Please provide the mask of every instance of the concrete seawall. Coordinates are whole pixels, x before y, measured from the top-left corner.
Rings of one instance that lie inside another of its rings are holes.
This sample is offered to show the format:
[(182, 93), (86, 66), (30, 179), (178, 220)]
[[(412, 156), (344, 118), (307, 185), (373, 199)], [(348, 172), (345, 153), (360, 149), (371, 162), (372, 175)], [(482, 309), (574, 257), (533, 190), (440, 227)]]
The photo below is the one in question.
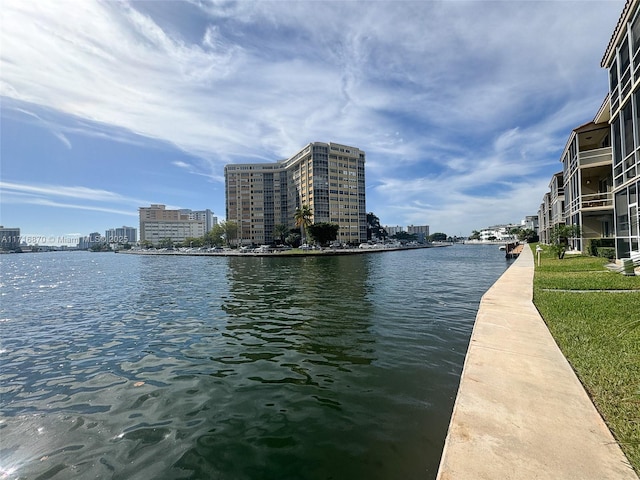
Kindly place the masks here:
[(639, 480), (570, 366), (562, 354), (532, 302), (534, 266), (533, 254), (528, 244), (520, 256), (482, 298), (471, 339), (437, 478), (441, 480), (552, 479)]

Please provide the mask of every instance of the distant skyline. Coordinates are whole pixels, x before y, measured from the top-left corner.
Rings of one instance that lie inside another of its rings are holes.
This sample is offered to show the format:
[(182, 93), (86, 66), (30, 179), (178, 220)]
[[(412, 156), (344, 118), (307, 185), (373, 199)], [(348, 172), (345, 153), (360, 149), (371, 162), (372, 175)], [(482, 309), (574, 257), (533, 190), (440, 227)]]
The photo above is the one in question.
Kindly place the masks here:
[(0, 225), (21, 228), (22, 234), (55, 237), (81, 236), (128, 224), (138, 229), (138, 208), (159, 202), (168, 208), (211, 209), (222, 220), (225, 215), (223, 166), (228, 163), (273, 162), (289, 157), (311, 141), (334, 142), (355, 146), (366, 152), (367, 210), (376, 213), (383, 225), (430, 225), (430, 231), (461, 237), (491, 225), (520, 222), (525, 216), (536, 214), (553, 173), (561, 170), (560, 156), (572, 129), (592, 120), (608, 92), (607, 73), (599, 64), (624, 6), (624, 0), (586, 1), (329, 1), (325, 2), (141, 1), (130, 2), (3, 0), (0, 35)]

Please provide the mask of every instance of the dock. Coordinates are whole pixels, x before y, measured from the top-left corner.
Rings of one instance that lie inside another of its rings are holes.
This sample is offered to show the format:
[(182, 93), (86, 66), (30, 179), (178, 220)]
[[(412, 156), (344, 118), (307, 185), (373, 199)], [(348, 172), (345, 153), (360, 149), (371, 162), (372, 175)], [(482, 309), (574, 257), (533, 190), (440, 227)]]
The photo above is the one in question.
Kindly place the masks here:
[(518, 258), (521, 253), (522, 253), (524, 246), (524, 245), (517, 242), (513, 243), (507, 243), (505, 246), (505, 255), (507, 259), (513, 259)]

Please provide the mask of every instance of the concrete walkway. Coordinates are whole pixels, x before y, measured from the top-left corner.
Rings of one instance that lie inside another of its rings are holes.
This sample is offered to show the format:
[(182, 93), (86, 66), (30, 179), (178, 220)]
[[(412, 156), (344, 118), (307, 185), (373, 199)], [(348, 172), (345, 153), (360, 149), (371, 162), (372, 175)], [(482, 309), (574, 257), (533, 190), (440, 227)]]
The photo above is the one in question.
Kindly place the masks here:
[(533, 253), (527, 244), (521, 255), (483, 297), (475, 323), (438, 475), (438, 480), (468, 480), (548, 479), (639, 480), (568, 363), (560, 351), (532, 302), (534, 265)]

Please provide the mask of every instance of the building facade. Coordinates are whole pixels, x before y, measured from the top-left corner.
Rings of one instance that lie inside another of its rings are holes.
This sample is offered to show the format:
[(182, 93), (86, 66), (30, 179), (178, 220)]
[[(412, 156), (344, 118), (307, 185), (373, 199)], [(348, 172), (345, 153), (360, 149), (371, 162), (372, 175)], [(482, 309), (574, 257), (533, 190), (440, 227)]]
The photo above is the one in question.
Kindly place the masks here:
[(565, 224), (565, 201), (563, 173), (558, 171), (551, 179), (549, 185), (549, 190), (543, 198), (543, 201), (538, 212), (539, 224), (539, 235), (541, 243), (551, 243), (551, 233), (555, 226), (559, 224)]
[(591, 239), (614, 238), (614, 211), (612, 189), (612, 155), (609, 119), (609, 103), (607, 98), (594, 120), (573, 130), (562, 153), (564, 193), (564, 220), (566, 224), (579, 227), (579, 235), (569, 241), (574, 250), (587, 251)]
[(180, 209), (181, 213), (188, 215), (190, 220), (195, 220), (204, 221), (205, 234), (207, 233), (218, 223), (217, 218), (214, 214), (214, 212), (209, 209), (201, 210), (197, 211), (193, 211), (189, 209)]
[(20, 228), (8, 228), (0, 225), (0, 250), (9, 252), (19, 250), (20, 248), (21, 239)]
[(539, 220), (537, 215), (532, 215), (534, 216), (527, 216), (522, 220), (521, 224), (522, 228), (534, 231), (537, 235), (539, 232)]
[(550, 229), (551, 207), (551, 196), (549, 191), (543, 196), (543, 200), (539, 208), (538, 213), (539, 226), (538, 229), (539, 241), (544, 244), (550, 244)]
[(137, 229), (133, 227), (125, 226), (121, 227), (109, 229), (105, 231), (105, 243), (128, 244), (133, 244), (137, 242)]
[(365, 153), (358, 148), (334, 143), (313, 142), (309, 144), (288, 159), (272, 164), (230, 164), (225, 166), (226, 219), (238, 224), (238, 239), (240, 244), (271, 244), (274, 240), (275, 225), (285, 225), (289, 228), (295, 228), (294, 214), (297, 208), (307, 204), (313, 212), (313, 223), (329, 222), (339, 225), (338, 238), (339, 242), (356, 244), (367, 241), (365, 178)]
[(98, 232), (94, 232), (87, 235), (79, 238), (77, 249), (82, 250), (86, 250), (90, 249), (95, 246), (104, 243), (105, 238), (101, 236)]
[(226, 220), (238, 224), (237, 236), (239, 244), (271, 244), (274, 240), (274, 226), (280, 224), (290, 226), (288, 215), (287, 188), (287, 173), (282, 167), (280, 163), (274, 164), (231, 164), (225, 166)]
[(182, 243), (188, 238), (196, 238), (203, 237), (205, 233), (205, 222), (202, 220), (192, 220), (189, 215), (184, 213), (180, 210), (174, 210), (166, 209), (166, 206), (161, 204), (153, 204), (149, 207), (139, 207), (140, 231), (140, 242), (150, 242), (152, 245), (157, 246), (167, 239), (175, 243)]
[(507, 224), (501, 225), (490, 226), (481, 230), (480, 231), (480, 241), (487, 242), (499, 242), (512, 241), (517, 239), (517, 237), (510, 233), (512, 229), (520, 227), (518, 225), (512, 224)]
[(611, 138), (613, 161), (613, 179), (612, 194), (614, 203), (616, 252), (617, 258), (627, 257), (631, 251), (640, 251), (640, 214), (638, 198), (640, 190), (640, 13), (640, 0), (628, 0), (602, 59), (601, 66), (609, 71), (609, 87)]
[(421, 243), (426, 243), (430, 234), (428, 225), (420, 226), (409, 225), (407, 228), (407, 233), (415, 235), (418, 242)]

